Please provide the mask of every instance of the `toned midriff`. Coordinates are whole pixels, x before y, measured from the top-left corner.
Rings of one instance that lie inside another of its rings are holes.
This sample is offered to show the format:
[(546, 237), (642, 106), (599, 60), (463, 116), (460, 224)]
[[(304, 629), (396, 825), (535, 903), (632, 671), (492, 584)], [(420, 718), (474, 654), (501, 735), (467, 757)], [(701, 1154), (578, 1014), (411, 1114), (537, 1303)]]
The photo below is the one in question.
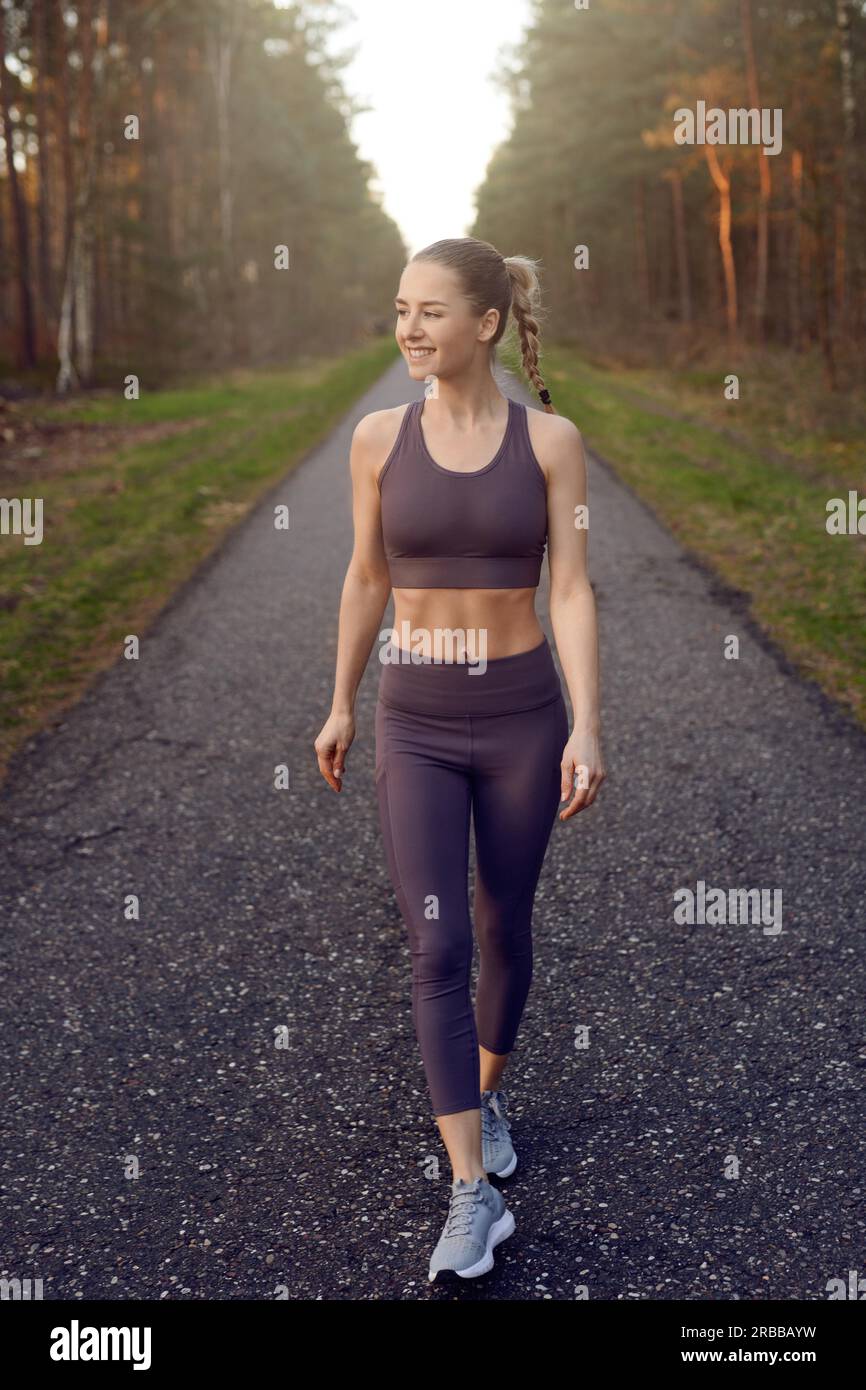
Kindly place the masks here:
[(395, 609), (394, 623), (397, 631), (397, 645), (406, 646), (402, 625), (407, 622), (409, 635), (416, 629), (429, 633), (431, 642), (437, 630), (460, 630), (467, 633), (467, 642), (478, 642), (480, 631), (484, 630), (485, 653), (488, 661), (534, 649), (544, 640), (544, 634), (535, 612), (535, 589), (411, 589), (395, 588), (393, 592)]

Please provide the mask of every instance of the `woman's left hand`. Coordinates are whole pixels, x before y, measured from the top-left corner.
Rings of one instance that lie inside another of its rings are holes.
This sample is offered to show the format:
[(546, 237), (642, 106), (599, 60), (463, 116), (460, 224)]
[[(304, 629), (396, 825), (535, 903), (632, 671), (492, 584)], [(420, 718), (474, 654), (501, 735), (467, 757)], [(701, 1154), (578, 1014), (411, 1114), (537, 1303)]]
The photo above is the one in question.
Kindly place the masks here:
[(606, 776), (598, 732), (582, 731), (574, 729), (564, 749), (561, 764), (562, 777), (561, 788), (561, 801), (565, 801), (575, 789), (569, 805), (559, 813), (560, 820), (566, 820), (592, 804), (602, 783)]

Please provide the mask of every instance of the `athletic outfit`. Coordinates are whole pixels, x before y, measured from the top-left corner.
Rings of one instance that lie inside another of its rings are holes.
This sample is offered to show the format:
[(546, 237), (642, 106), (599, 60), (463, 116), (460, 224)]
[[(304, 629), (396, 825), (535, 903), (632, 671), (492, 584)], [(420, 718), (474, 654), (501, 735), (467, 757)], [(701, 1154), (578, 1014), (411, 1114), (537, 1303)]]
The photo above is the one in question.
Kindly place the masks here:
[[(375, 714), (377, 795), (388, 868), (411, 944), (413, 1018), (435, 1116), (481, 1108), (478, 1042), (492, 1053), (512, 1052), (532, 977), (531, 917), (534, 895), (561, 794), (560, 758), (569, 733), (565, 701), (547, 639), (532, 650), (486, 662), (486, 668), (463, 661), (406, 660), (383, 665)], [(428, 454), (421, 424), (422, 400), (408, 405), (393, 448), (379, 476), (383, 539), (393, 588), (521, 588), (538, 586), (547, 533), (546, 486), (529, 438), (525, 406), (509, 399), (507, 428), (499, 451), (485, 467), (466, 474), (443, 468)], [(476, 841), (475, 929), (481, 954), (474, 1016), (470, 994), (473, 935), (468, 898), (470, 813)]]

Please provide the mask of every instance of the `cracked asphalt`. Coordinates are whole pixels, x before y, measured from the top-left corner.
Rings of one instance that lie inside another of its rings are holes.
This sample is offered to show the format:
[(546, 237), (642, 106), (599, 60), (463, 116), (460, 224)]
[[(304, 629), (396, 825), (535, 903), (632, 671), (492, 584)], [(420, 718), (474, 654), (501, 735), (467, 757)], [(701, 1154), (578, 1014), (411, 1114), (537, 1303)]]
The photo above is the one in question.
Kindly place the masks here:
[[(748, 619), (746, 606), (689, 557), (601, 460), (590, 459), (591, 569), (600, 614), (606, 783), (594, 807), (554, 830), (535, 904), (535, 980), (506, 1082), (519, 1168), (502, 1186), (517, 1224), (489, 1276), (454, 1287), (427, 1283), (426, 1264), (447, 1212), (449, 1170), (430, 1111), (411, 1020), (409, 951), (384, 864), (373, 785), (376, 649), (358, 695), (357, 733), (339, 798), (320, 779), (312, 746), (330, 705), (339, 596), (352, 545), (348, 447), (358, 417), (417, 394), (398, 361), (319, 448), (271, 492), (143, 634), (139, 661), (117, 660), (61, 724), (32, 741), (15, 760), (2, 795), (2, 989), (4, 1100), (0, 1114), (0, 1276), (43, 1278), (45, 1299), (110, 1299), (537, 1300), (826, 1300), (826, 1282), (864, 1268), (864, 898), (866, 894), (866, 735), (781, 659)], [(783, 931), (768, 936), (759, 924), (678, 924), (673, 893), (697, 884), (782, 891)], [(275, 531), (271, 508), (289, 503), (291, 529)], [(739, 660), (722, 659), (725, 635), (740, 636)], [(538, 610), (550, 637), (544, 570)], [(274, 787), (274, 768), (286, 765), (289, 789)], [(513, 378), (508, 393), (537, 404)]]

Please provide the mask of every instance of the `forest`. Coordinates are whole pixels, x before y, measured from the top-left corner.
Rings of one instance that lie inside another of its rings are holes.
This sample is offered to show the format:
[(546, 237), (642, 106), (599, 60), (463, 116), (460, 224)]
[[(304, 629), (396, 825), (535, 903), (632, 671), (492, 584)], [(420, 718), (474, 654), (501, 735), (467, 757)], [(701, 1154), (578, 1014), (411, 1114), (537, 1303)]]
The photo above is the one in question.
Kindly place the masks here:
[[(278, 9), (269, 0), (5, 0), (0, 27), (0, 376), (52, 380), (59, 391), (115, 376), (118, 362), (163, 378), (177, 368), (289, 361), (302, 347), (327, 352), (360, 342), (371, 327), (386, 326), (406, 246), (375, 191), (375, 171), (360, 159), (350, 136), (353, 107), (329, 39), (346, 15), (341, 6), (305, 0)], [(829, 390), (857, 381), (866, 327), (866, 164), (861, 155), (866, 89), (866, 20), (862, 3), (845, 0), (535, 0), (525, 37), (507, 53), (502, 77), (513, 108), (513, 130), (495, 151), (477, 196), (475, 234), (543, 261), (550, 334), (563, 341), (673, 362), (718, 341), (818, 351)], [(484, 65), (497, 55), (495, 30)]]
[(711, 341), (820, 351), (827, 388), (858, 379), (866, 327), (866, 164), (862, 152), (866, 73), (866, 15), (852, 0), (595, 0), (539, 0), (526, 40), (514, 51), (506, 77), (514, 111), (514, 133), (498, 150), (479, 194), (476, 234), (543, 259), (552, 336), (675, 360)]
[(374, 171), (360, 159), (349, 136), (352, 106), (326, 42), (339, 12), (316, 3), (277, 8), (268, 0), (85, 0), (78, 3), (34, 0), (4, 5), (0, 27), (0, 117), (4, 148), (0, 180), (0, 356), (5, 374), (54, 373), (59, 390), (115, 376), (118, 362), (162, 381), (177, 369), (290, 360), (301, 348), (335, 352), (358, 341), (387, 304), (406, 253), (398, 230), (369, 187)]

